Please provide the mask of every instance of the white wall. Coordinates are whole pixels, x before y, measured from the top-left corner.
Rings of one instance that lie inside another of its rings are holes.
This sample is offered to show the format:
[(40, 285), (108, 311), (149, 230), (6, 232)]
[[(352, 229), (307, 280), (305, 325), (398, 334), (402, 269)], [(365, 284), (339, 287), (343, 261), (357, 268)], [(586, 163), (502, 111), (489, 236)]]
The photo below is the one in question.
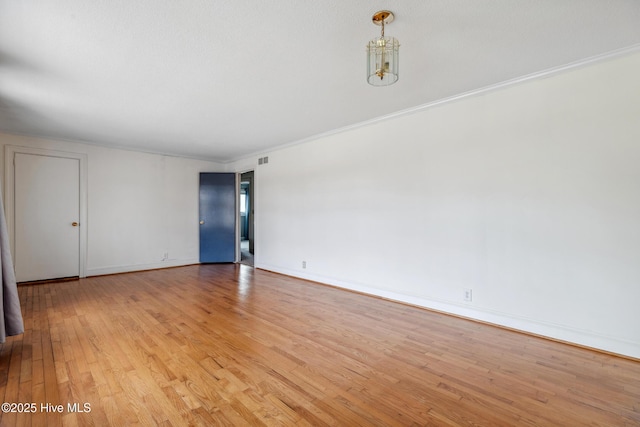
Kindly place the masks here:
[[(222, 170), (223, 166), (217, 163), (107, 148), (84, 144), (11, 135), (0, 134), (0, 145), (4, 156), (4, 146), (8, 145), (82, 153), (88, 156), (87, 187), (88, 191), (87, 258), (86, 272), (88, 276), (190, 264), (199, 262), (198, 218), (198, 192), (199, 172), (213, 172)], [(4, 170), (0, 176), (5, 177)]]
[[(468, 97), (411, 114), (268, 153), (269, 164), (256, 167), (256, 262), (258, 267), (450, 312), (626, 355), (640, 358), (640, 113), (640, 54), (635, 53)], [(473, 302), (463, 301), (464, 288), (473, 289)]]

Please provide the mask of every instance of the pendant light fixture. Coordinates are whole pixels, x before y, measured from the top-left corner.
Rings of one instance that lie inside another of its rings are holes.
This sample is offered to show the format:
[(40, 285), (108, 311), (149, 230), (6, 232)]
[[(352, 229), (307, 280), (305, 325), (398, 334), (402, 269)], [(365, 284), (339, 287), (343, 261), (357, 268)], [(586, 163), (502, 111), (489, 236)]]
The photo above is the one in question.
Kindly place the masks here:
[(385, 86), (393, 84), (398, 80), (399, 50), (399, 44), (398, 40), (392, 37), (385, 37), (385, 24), (389, 24), (394, 20), (394, 16), (392, 12), (385, 10), (376, 12), (371, 19), (375, 25), (381, 26), (381, 36), (370, 41), (367, 47), (367, 80), (369, 84), (376, 86)]

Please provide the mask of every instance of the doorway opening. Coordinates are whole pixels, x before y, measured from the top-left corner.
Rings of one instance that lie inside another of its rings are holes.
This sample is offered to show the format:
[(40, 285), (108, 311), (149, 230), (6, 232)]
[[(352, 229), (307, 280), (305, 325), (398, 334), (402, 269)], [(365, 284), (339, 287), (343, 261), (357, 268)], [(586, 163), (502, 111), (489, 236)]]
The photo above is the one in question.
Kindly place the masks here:
[(254, 231), (254, 170), (240, 174), (239, 205), (240, 230), (239, 235), (240, 263), (245, 265), (254, 266), (254, 248), (255, 244)]

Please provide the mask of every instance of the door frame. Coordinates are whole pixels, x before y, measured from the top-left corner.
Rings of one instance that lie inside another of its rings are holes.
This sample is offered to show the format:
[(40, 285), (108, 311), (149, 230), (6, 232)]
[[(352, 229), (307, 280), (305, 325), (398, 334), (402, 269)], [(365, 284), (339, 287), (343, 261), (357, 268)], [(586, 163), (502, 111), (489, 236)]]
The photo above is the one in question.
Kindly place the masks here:
[[(253, 196), (251, 201), (252, 207), (255, 211), (256, 188), (255, 184), (256, 180), (256, 168), (250, 168), (252, 169), (243, 170), (239, 172), (236, 172), (236, 243), (236, 263), (241, 263), (241, 245), (240, 240), (241, 234), (240, 223), (241, 221), (240, 206), (241, 177), (244, 173), (253, 172), (253, 179), (251, 184)], [(254, 222), (253, 231), (254, 243), (256, 234), (255, 221), (255, 216), (253, 216)], [(254, 249), (254, 263), (253, 267), (255, 268), (255, 246)]]
[(15, 256), (15, 164), (14, 160), (16, 154), (24, 154), (73, 159), (79, 160), (79, 221), (80, 225), (79, 230), (79, 278), (86, 278), (87, 238), (88, 232), (87, 227), (88, 223), (87, 204), (87, 155), (88, 154), (19, 146), (6, 145), (4, 154), (5, 198), (6, 219), (10, 242), (11, 251)]

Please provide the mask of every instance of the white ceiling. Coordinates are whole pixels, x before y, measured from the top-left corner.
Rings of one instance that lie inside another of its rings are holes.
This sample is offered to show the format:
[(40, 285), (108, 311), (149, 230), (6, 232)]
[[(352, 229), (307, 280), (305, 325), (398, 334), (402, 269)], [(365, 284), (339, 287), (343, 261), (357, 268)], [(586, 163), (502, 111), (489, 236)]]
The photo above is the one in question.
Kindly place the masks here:
[[(640, 46), (640, 0), (347, 0), (266, 0), (260, 1), (182, 0), (0, 0), (0, 131), (223, 161), (229, 161), (477, 89), (612, 52)], [(400, 39), (400, 79), (394, 86), (379, 88), (367, 85), (365, 77), (365, 44), (381, 30), (371, 23), (371, 15), (382, 8), (394, 11), (395, 21), (386, 27), (386, 34)]]

